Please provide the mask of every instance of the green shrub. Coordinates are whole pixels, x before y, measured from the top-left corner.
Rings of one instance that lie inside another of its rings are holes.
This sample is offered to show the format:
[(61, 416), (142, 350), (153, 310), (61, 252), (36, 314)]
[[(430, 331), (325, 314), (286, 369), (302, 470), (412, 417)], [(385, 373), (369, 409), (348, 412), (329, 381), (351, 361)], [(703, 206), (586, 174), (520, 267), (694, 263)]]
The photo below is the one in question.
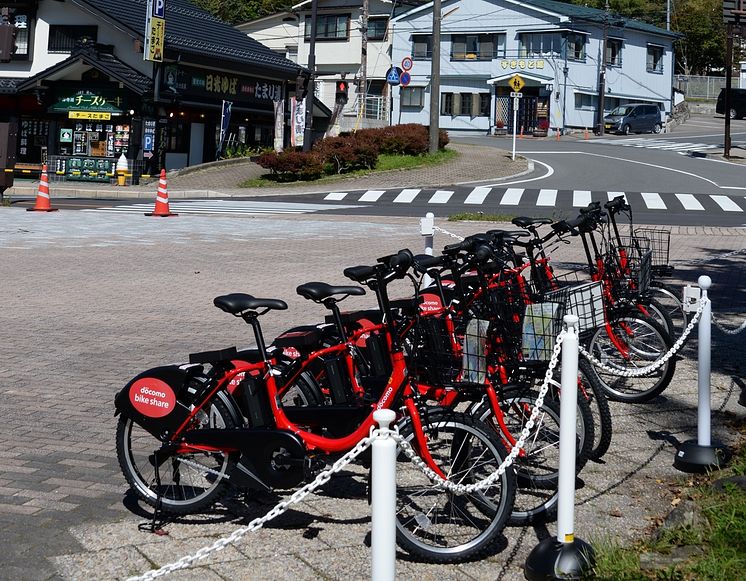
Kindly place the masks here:
[(257, 163), (262, 167), (269, 170), (275, 176), (278, 181), (291, 181), (301, 179), (310, 180), (319, 178), (324, 172), (322, 163), (318, 156), (313, 152), (306, 152), (291, 150), (287, 150), (279, 153), (273, 151), (264, 153), (258, 158)]
[(314, 144), (313, 149), (320, 159), (326, 172), (339, 174), (361, 169), (371, 169), (375, 167), (378, 156), (378, 149), (373, 141), (367, 138), (360, 139), (355, 134), (336, 137), (326, 138)]

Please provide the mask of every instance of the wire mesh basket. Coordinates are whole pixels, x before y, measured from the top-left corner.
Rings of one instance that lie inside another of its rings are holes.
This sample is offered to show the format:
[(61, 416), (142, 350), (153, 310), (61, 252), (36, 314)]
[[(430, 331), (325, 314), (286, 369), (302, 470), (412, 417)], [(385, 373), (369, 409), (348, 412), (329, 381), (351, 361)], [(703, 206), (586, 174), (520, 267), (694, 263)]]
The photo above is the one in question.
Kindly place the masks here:
[(550, 361), (557, 337), (561, 330), (562, 320), (564, 313), (564, 303), (551, 301), (536, 303), (527, 305), (523, 318), (521, 348), (523, 359), (530, 361)]
[(590, 331), (605, 324), (605, 315), (603, 295), (603, 282), (587, 281), (587, 272), (583, 278), (578, 270), (554, 277), (559, 288), (544, 294), (544, 300), (560, 303), (564, 308), (564, 314), (574, 315), (578, 317), (578, 332)]
[(610, 283), (611, 296), (616, 300), (635, 300), (642, 295), (646, 294), (649, 290), (652, 276), (652, 261), (653, 253), (651, 249), (649, 240), (640, 236), (635, 236), (624, 246), (614, 249), (605, 263), (604, 279)]
[(669, 266), (670, 240), (671, 235), (670, 230), (650, 228), (637, 228), (634, 232), (636, 238), (641, 238), (647, 240), (652, 253), (651, 258), (651, 266), (656, 267)]

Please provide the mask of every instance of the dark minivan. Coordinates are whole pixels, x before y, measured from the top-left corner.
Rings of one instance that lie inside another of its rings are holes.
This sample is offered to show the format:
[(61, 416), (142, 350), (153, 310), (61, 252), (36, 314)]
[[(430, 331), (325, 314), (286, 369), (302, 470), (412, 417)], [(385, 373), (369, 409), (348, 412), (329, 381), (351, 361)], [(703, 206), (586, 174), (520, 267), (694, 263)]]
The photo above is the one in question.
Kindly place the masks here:
[[(746, 117), (746, 89), (741, 89), (731, 88), (729, 108), (730, 110), (729, 114), (731, 119), (738, 119)], [(716, 113), (725, 115), (725, 90), (723, 87), (718, 97), (716, 107)]]
[(657, 105), (646, 104), (630, 103), (617, 107), (604, 117), (604, 122), (605, 130), (625, 134), (647, 132), (660, 133), (662, 126), (660, 109)]

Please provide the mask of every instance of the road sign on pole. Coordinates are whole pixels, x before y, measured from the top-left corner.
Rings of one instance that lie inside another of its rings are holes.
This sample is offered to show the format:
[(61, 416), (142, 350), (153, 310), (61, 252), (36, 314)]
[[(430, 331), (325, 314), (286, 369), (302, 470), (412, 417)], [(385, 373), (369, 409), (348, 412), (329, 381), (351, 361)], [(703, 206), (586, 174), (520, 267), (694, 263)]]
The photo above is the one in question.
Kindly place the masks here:
[(523, 96), (523, 94), (519, 92), (511, 92), (510, 95), (510, 97), (517, 98), (522, 98)]
[(516, 92), (520, 92), (525, 85), (525, 82), (520, 75), (516, 74), (509, 79), (508, 83), (511, 88)]

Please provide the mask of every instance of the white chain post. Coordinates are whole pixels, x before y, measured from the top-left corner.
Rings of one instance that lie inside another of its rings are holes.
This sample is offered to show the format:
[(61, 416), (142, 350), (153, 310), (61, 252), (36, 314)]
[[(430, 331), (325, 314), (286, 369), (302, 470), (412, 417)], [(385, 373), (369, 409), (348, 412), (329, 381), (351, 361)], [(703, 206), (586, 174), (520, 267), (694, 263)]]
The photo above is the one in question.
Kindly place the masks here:
[(371, 489), (372, 505), (372, 523), (371, 546), (372, 550), (371, 577), (372, 581), (395, 581), (396, 571), (396, 444), (389, 427), (396, 419), (395, 411), (388, 409), (374, 411), (373, 418), (379, 425), (378, 434), (372, 445)]
[[(434, 238), (434, 215), (432, 212), (428, 212), (425, 217), (420, 219), (421, 234), (424, 238), (425, 242), (425, 254), (432, 256), (433, 254)], [(432, 283), (431, 277), (427, 274), (425, 274), (422, 282), (423, 288), (429, 287)]]
[(708, 297), (708, 290), (712, 285), (711, 277), (702, 275), (697, 281), (702, 291), (702, 300), (701, 312), (698, 330), (698, 437), (696, 441), (692, 440), (684, 442), (679, 448), (674, 459), (674, 467), (679, 470), (690, 473), (701, 473), (711, 470), (723, 468), (728, 461), (729, 453), (726, 447), (719, 443), (713, 444), (711, 440), (711, 325), (711, 302)]
[(587, 542), (575, 537), (574, 530), (576, 430), (579, 342), (577, 330), (578, 317), (574, 315), (566, 315), (564, 319), (566, 330), (562, 353), (560, 412), (560, 432), (557, 534), (555, 538), (549, 537), (538, 544), (530, 553), (525, 563), (524, 574), (529, 581), (556, 579), (580, 579), (593, 565), (593, 549)]

